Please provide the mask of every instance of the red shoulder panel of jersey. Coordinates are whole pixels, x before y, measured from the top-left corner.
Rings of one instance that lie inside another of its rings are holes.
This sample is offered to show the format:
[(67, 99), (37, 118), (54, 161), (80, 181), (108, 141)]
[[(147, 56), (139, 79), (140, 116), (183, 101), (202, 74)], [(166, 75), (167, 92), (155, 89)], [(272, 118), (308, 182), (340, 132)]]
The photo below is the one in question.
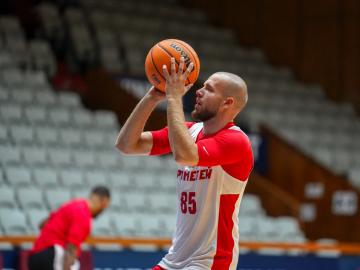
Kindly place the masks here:
[(240, 130), (224, 129), (212, 136), (204, 137), (199, 137), (197, 142), (199, 158), (198, 166), (209, 166), (207, 167), (221, 165), (226, 172), (239, 180), (246, 181), (253, 167), (253, 155), (250, 141), (246, 134)]

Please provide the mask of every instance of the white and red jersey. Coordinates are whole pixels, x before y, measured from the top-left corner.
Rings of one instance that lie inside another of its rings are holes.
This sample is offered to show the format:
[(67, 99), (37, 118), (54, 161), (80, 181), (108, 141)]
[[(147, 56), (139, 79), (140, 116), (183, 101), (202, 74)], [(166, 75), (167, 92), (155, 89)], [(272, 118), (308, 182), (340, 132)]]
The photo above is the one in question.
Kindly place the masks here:
[[(246, 134), (232, 123), (227, 124), (223, 129), (209, 136), (203, 135), (203, 123), (187, 123), (191, 135), (194, 139), (198, 147), (199, 161), (197, 166), (179, 166), (177, 173), (177, 190), (178, 202), (176, 227), (171, 247), (168, 253), (159, 264), (162, 268), (169, 270), (181, 269), (194, 270), (206, 270), (210, 269), (219, 270), (236, 269), (239, 251), (238, 244), (239, 239), (238, 226), (238, 215), (241, 199), (250, 173), (253, 167), (253, 156), (250, 141)], [(168, 137), (168, 128), (152, 132), (153, 138), (153, 146), (150, 155), (158, 155), (171, 152)]]

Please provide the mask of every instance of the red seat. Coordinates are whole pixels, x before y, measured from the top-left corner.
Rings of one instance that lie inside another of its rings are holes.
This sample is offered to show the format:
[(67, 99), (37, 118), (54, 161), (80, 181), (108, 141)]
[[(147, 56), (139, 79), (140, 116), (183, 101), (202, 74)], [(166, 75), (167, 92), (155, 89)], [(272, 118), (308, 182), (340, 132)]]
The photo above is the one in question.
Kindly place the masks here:
[(29, 254), (29, 250), (20, 250), (19, 254), (18, 269), (21, 270), (28, 270), (28, 268), (27, 263)]
[(93, 264), (92, 253), (89, 251), (82, 251), (81, 254), (80, 259), (80, 263), (81, 267), (80, 270), (93, 270)]
[(3, 269), (3, 258), (1, 252), (0, 255), (0, 269)]

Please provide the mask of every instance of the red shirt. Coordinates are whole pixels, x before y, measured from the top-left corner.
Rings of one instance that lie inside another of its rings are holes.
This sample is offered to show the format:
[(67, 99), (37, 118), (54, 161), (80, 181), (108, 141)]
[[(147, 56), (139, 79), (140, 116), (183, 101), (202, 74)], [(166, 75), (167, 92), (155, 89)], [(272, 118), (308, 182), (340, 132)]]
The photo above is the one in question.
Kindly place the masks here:
[[(197, 165), (210, 167), (213, 166), (221, 165), (225, 171), (234, 177), (242, 181), (246, 181), (253, 167), (254, 160), (250, 141), (247, 135), (241, 131), (230, 129), (235, 126), (234, 123), (230, 122), (223, 128), (214, 134), (204, 135), (203, 130), (201, 130), (196, 140), (196, 142), (198, 149), (199, 160)], [(160, 155), (170, 153), (171, 149), (168, 136), (168, 128), (166, 127), (160, 130), (152, 132), (153, 140), (153, 146), (149, 155)], [(189, 122), (185, 123), (189, 129), (195, 123)]]
[(58, 210), (51, 213), (47, 221), (41, 231), (40, 235), (36, 240), (32, 250), (32, 252), (38, 252), (55, 245), (56, 244), (65, 248), (67, 243), (71, 243), (77, 247), (77, 254), (79, 255), (81, 243), (87, 238), (90, 233), (92, 216), (86, 200), (82, 199), (75, 199), (61, 206)]

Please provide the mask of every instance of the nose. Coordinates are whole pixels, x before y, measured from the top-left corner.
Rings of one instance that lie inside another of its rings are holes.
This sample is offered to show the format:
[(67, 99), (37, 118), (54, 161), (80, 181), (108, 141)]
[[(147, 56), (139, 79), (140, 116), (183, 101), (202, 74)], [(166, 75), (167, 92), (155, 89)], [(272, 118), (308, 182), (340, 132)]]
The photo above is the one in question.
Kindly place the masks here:
[(203, 95), (202, 90), (202, 88), (201, 88), (196, 91), (196, 95), (197, 97), (201, 97)]

